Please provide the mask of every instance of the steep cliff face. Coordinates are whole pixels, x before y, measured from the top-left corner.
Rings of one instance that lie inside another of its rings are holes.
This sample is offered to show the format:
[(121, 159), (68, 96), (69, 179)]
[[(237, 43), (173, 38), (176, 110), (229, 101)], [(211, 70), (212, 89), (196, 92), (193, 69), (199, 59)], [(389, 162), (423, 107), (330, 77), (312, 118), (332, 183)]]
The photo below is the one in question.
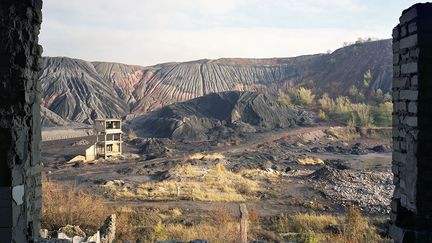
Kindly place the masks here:
[(379, 88), (386, 92), (391, 91), (392, 65), (391, 40), (383, 40), (344, 47), (330, 54), (321, 54), (291, 58), (245, 59), (238, 58), (232, 59), (202, 60), (180, 63), (168, 63), (145, 67), (113, 63), (94, 62), (94, 63), (68, 58), (44, 58), (44, 68), (40, 75), (43, 87), (43, 105), (63, 118), (74, 121), (90, 123), (95, 116), (120, 116), (130, 113), (141, 113), (148, 112), (169, 104), (188, 100), (212, 93), (230, 91), (256, 91), (269, 93), (295, 86), (301, 86), (305, 85), (312, 88), (316, 93), (329, 93), (333, 95), (345, 95), (352, 85), (361, 87), (363, 82), (363, 75), (370, 69), (372, 76), (368, 89), (375, 90)]

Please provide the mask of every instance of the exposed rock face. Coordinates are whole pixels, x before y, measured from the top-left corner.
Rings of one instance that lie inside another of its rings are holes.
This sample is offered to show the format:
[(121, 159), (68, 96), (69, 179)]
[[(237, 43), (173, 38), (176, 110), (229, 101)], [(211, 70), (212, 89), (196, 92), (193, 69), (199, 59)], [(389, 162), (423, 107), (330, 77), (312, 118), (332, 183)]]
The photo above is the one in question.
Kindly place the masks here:
[(180, 63), (169, 63), (146, 67), (134, 66), (122, 64), (96, 62), (92, 63), (80, 60), (65, 58), (44, 58), (44, 70), (40, 74), (40, 78), (43, 84), (43, 105), (62, 117), (73, 121), (90, 123), (95, 116), (120, 116), (131, 113), (140, 113), (152, 111), (166, 105), (188, 100), (212, 93), (230, 91), (260, 91), (268, 93), (284, 90), (292, 86), (311, 85), (310, 80), (314, 80), (313, 87), (315, 92), (321, 93), (326, 92), (339, 95), (346, 93), (352, 85), (361, 85), (365, 71), (371, 70), (372, 80), (368, 89), (376, 89), (380, 88), (385, 92), (390, 91), (392, 74), (392, 56), (390, 40), (383, 40), (350, 46), (339, 49), (331, 54), (322, 54), (289, 58), (255, 59), (232, 59), (202, 60)]
[(245, 132), (259, 130), (263, 131), (278, 128), (286, 128), (294, 126), (311, 124), (314, 118), (312, 113), (294, 109), (280, 103), (274, 97), (255, 92), (246, 92), (230, 91), (232, 92), (215, 93), (184, 102), (170, 105), (145, 115), (136, 118), (131, 121), (130, 127), (140, 136), (147, 137), (170, 138), (182, 140), (200, 141), (231, 137), (240, 132)]

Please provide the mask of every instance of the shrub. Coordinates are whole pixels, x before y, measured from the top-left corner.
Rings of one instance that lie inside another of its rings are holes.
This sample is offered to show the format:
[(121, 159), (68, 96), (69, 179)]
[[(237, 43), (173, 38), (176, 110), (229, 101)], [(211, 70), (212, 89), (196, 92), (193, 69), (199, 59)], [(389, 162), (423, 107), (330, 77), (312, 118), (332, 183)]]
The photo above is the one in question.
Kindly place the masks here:
[(329, 111), (334, 111), (335, 103), (333, 99), (331, 99), (327, 93), (324, 93), (320, 99), (319, 98), (318, 102), (322, 109)]
[(349, 91), (349, 94), (352, 99), (357, 102), (363, 102), (365, 100), (365, 96), (356, 86), (352, 86)]
[(297, 90), (298, 96), (298, 101), (300, 105), (311, 105), (314, 103), (315, 99), (315, 94), (314, 96), (311, 89), (307, 89), (303, 87), (301, 87)]
[(392, 102), (384, 102), (386, 103), (378, 104), (380, 105), (374, 107), (372, 112), (375, 123), (377, 126), (388, 127), (392, 125), (392, 118), (393, 106)]
[(291, 105), (291, 99), (289, 95), (284, 93), (280, 91), (279, 92), (277, 98), (278, 102), (284, 105)]
[(359, 122), (359, 126), (360, 125), (364, 127), (369, 127), (372, 125), (373, 121), (372, 113), (371, 112), (371, 107), (368, 105), (364, 104), (360, 103), (362, 104), (353, 104), (352, 107), (353, 110), (357, 116)]
[(318, 116), (321, 121), (327, 121), (328, 119), (327, 115), (326, 114), (323, 110), (319, 110)]
[(383, 102), (384, 98), (384, 94), (382, 90), (381, 89), (377, 89), (375, 92), (375, 100), (378, 102)]
[(364, 88), (367, 88), (365, 89), (369, 88), (370, 84), (372, 80), (372, 75), (371, 70), (367, 70), (363, 76), (363, 84)]

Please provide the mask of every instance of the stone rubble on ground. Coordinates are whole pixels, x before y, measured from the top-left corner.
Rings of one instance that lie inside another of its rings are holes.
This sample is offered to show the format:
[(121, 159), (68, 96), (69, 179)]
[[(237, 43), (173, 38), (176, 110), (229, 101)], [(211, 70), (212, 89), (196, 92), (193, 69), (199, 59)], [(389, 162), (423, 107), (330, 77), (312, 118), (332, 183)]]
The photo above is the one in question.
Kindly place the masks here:
[(350, 170), (349, 169), (343, 170), (326, 166), (305, 177), (307, 181), (312, 183), (317, 189), (323, 192), (326, 196), (332, 200), (339, 202), (343, 205), (357, 205), (364, 211), (371, 213), (388, 214), (390, 211), (390, 203), (394, 188), (392, 181), (392, 172), (370, 172)]
[(42, 239), (36, 240), (35, 243), (110, 243), (114, 242), (116, 229), (116, 216), (117, 215), (113, 214), (106, 219), (104, 224), (94, 235), (86, 237), (86, 234), (81, 230), (79, 226), (68, 225), (59, 229), (58, 231), (54, 233), (55, 237), (53, 238), (48, 238), (48, 230), (44, 229), (41, 230), (41, 235)]

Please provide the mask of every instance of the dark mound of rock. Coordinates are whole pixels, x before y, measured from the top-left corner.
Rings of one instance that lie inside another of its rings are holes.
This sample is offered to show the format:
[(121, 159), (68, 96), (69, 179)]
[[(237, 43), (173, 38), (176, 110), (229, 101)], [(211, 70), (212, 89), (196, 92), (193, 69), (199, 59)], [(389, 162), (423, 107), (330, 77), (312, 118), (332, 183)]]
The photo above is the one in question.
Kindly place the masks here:
[(241, 133), (245, 133), (259, 131), (267, 131), (282, 128), (286, 128), (312, 124), (316, 115), (311, 112), (300, 110), (284, 105), (277, 101), (275, 97), (253, 92), (243, 92), (231, 91), (233, 92), (214, 93), (185, 102), (173, 104), (142, 116), (136, 118), (131, 121), (130, 126), (140, 137), (172, 138), (172, 139), (193, 141), (222, 140), (232, 137)]
[(145, 155), (149, 158), (151, 158), (166, 157), (170, 155), (172, 151), (172, 149), (168, 147), (171, 143), (166, 139), (148, 138), (150, 139), (143, 139), (140, 146), (140, 150), (139, 153)]

